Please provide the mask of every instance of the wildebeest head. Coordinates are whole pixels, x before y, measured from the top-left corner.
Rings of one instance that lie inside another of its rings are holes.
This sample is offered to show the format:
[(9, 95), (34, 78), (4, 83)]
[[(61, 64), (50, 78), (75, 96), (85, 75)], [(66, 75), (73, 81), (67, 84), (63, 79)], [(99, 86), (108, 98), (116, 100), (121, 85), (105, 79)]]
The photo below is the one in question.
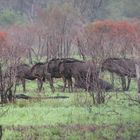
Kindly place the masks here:
[(108, 59), (107, 59), (102, 63), (101, 68), (101, 70), (102, 72), (108, 70), (108, 67), (109, 69), (112, 65), (111, 66), (111, 61)]
[(102, 64), (101, 69), (102, 72), (105, 71), (115, 72), (118, 71), (119, 68), (120, 70), (124, 67), (120, 66), (123, 65), (122, 62), (125, 63), (124, 59), (118, 58), (110, 58), (106, 59)]
[(17, 66), (17, 77), (19, 78), (23, 78), (24, 77), (25, 78), (29, 76), (30, 77), (31, 76), (30, 71), (30, 66), (26, 64), (21, 64)]
[[(92, 82), (88, 83), (85, 81), (78, 80), (80, 81), (75, 81), (75, 87), (80, 88), (91, 91), (95, 91), (97, 87), (95, 86), (95, 82)], [(102, 90), (107, 92), (108, 91), (112, 91), (113, 89), (113, 85), (112, 85), (106, 81), (101, 79), (98, 79), (98, 88)]]
[(17, 68), (16, 71), (17, 69), (16, 73), (16, 77), (20, 79), (25, 78), (26, 79), (33, 80), (36, 78), (32, 76), (31, 71), (31, 67), (29, 65), (25, 64), (21, 64), (16, 67)]
[(115, 73), (119, 75), (128, 76), (136, 77), (134, 76), (136, 76), (135, 65), (135, 61), (131, 59), (123, 58), (109, 58), (105, 60), (102, 64), (101, 70), (104, 71), (106, 70), (112, 73), (114, 72)]
[(51, 72), (51, 76), (56, 78), (60, 78), (61, 77), (59, 71), (59, 64), (64, 60), (60, 59), (53, 59), (48, 62), (48, 66), (47, 70), (50, 74)]
[(31, 69), (31, 75), (34, 77), (43, 79), (44, 82), (45, 80), (45, 75), (47, 71), (47, 68), (48, 64), (46, 63), (36, 63)]

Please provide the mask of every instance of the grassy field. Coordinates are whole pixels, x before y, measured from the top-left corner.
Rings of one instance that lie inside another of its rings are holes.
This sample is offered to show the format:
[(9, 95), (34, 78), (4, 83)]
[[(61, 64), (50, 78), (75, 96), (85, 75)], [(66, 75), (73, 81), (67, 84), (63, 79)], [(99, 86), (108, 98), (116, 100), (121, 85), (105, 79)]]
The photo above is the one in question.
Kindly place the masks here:
[[(3, 127), (3, 140), (135, 140), (140, 140), (140, 104), (139, 104), (128, 99), (128, 94), (135, 98), (137, 91), (136, 84), (133, 80), (130, 91), (126, 93), (120, 92), (116, 94), (115, 92), (106, 93), (108, 98), (110, 96), (112, 97), (105, 104), (99, 105), (93, 105), (89, 94), (81, 90), (77, 92), (69, 93), (68, 92), (62, 93), (60, 87), (63, 84), (59, 81), (55, 85), (57, 93), (52, 94), (48, 84), (45, 84), (44, 88), (45, 88), (44, 92), (40, 93), (40, 94), (36, 92), (36, 82), (29, 82), (27, 87), (28, 91), (26, 94), (30, 96), (34, 96), (38, 97), (37, 99), (25, 100), (17, 100), (14, 104), (10, 104), (0, 107), (0, 112), (5, 111), (2, 117), (0, 117), (0, 123)], [(65, 96), (70, 97), (63, 99), (46, 99), (51, 96)], [(18, 88), (18, 93), (22, 93), (22, 89), (20, 85)]]

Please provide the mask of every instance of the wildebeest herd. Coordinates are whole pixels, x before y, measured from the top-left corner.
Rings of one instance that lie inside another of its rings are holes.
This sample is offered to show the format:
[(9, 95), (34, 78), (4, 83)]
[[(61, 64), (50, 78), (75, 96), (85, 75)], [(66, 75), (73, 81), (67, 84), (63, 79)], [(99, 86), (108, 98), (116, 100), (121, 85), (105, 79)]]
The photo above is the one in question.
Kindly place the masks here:
[[(17, 77), (17, 82), (21, 80), (23, 88), (24, 93), (26, 90), (25, 83), (26, 79), (31, 80), (37, 80), (38, 86), (38, 90), (41, 91), (43, 86), (44, 81), (48, 81), (50, 85), (50, 87), (53, 93), (55, 89), (53, 84), (54, 78), (62, 78), (64, 83), (63, 90), (62, 90), (64, 93), (67, 83), (68, 85), (69, 92), (73, 92), (73, 87), (78, 88), (82, 88), (88, 91), (94, 91), (97, 87), (97, 82), (98, 84), (98, 88), (99, 88), (105, 91), (109, 91), (114, 89), (113, 85), (106, 81), (101, 79), (99, 75), (100, 75), (100, 72), (107, 71), (114, 73), (121, 77), (122, 83), (122, 88), (124, 91), (129, 90), (129, 89), (131, 78), (136, 77), (135, 63), (136, 62), (130, 59), (120, 58), (109, 58), (103, 61), (103, 62), (100, 67), (92, 61), (83, 61), (72, 58), (60, 58), (62, 59), (57, 58), (59, 59), (52, 59), (48, 62), (42, 63), (37, 63), (31, 67), (29, 65), (25, 64), (20, 64), (17, 68), (16, 79)], [(126, 76), (128, 79), (128, 85), (126, 85)]]

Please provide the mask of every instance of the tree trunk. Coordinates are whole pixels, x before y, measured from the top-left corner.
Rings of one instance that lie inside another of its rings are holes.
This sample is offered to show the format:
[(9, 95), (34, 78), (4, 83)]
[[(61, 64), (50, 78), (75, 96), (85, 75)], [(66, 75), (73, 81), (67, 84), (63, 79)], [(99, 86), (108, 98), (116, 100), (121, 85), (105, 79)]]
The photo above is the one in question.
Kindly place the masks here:
[(138, 92), (138, 100), (140, 103), (140, 64), (138, 62), (136, 65), (135, 63), (136, 71), (137, 80)]
[(28, 52), (29, 64), (33, 64), (32, 58), (31, 49), (29, 49)]
[(111, 73), (111, 82), (114, 89), (114, 75), (115, 74)]

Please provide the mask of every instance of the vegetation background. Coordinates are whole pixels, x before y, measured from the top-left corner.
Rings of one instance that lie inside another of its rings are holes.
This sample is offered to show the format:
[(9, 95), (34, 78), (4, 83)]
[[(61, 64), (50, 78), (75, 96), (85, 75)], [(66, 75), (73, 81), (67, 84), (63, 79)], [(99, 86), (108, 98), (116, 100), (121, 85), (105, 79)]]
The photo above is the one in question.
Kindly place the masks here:
[(115, 0), (117, 1), (111, 0), (102, 0), (101, 4), (100, 6), (95, 8), (94, 5), (94, 3), (98, 2), (98, 0), (86, 0), (88, 1), (80, 0), (70, 0), (72, 1), (66, 0), (20, 0), (1, 0), (0, 3), (0, 25), (6, 26), (8, 25), (19, 24), (23, 24), (36, 17), (36, 12), (37, 12), (36, 8), (42, 7), (40, 8), (49, 8), (52, 4), (62, 5), (65, 3), (69, 3), (74, 5), (76, 9), (76, 6), (81, 9), (80, 11), (88, 21), (93, 21), (97, 19), (116, 19), (114, 20), (120, 19), (139, 18), (140, 14), (140, 5), (139, 0)]

